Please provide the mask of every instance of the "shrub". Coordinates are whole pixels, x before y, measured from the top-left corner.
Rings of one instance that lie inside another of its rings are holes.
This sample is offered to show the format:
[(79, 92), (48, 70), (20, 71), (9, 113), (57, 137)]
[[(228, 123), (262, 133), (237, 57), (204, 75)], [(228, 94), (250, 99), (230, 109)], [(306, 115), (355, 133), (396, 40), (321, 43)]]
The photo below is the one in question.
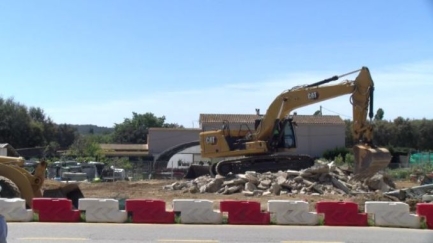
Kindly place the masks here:
[(343, 161), (345, 161), (346, 155), (347, 154), (351, 153), (350, 150), (344, 147), (337, 147), (334, 149), (329, 149), (325, 151), (324, 150), (323, 156), (325, 159), (330, 160), (334, 160), (337, 156), (341, 155)]

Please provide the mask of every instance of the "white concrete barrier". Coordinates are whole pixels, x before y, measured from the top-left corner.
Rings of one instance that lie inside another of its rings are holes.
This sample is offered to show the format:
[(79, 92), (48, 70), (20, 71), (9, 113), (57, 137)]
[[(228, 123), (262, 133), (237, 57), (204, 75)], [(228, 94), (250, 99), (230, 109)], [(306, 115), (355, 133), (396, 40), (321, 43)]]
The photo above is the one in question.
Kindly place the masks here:
[(86, 222), (94, 222), (115, 223), (124, 223), (127, 219), (127, 212), (124, 210), (119, 210), (119, 201), (114, 199), (85, 198), (81, 198), (79, 201), (79, 211), (85, 211), (85, 216)]
[(213, 209), (213, 201), (209, 200), (180, 199), (173, 199), (173, 211), (180, 212), (180, 217), (181, 223), (188, 224), (221, 224), (223, 218), (222, 213)]
[(401, 202), (385, 202), (367, 201), (365, 204), (365, 212), (369, 214), (373, 215), (375, 225), (380, 226), (396, 227), (415, 228), (420, 228), (420, 218), (418, 215), (410, 213), (410, 209), (408, 204)]
[(4, 216), (4, 217), (7, 222), (28, 222), (33, 220), (33, 214), (34, 216), (33, 210), (30, 209), (26, 209), (26, 203), (24, 199), (20, 198), (0, 198), (0, 214)]
[(319, 218), (316, 212), (309, 212), (309, 206), (308, 202), (303, 201), (283, 200), (268, 200), (268, 211), (274, 214), (277, 224), (300, 225), (319, 225)]

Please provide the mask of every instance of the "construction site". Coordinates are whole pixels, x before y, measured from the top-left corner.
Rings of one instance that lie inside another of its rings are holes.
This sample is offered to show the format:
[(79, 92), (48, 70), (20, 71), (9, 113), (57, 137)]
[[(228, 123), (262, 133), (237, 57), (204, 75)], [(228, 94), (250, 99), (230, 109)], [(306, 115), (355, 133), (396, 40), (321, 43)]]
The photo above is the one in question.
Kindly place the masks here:
[[(25, 199), (29, 208), (33, 198), (46, 197), (70, 198), (77, 206), (79, 198), (109, 198), (121, 200), (140, 198), (151, 198), (169, 201), (175, 198), (215, 200), (215, 208), (219, 201), (228, 199), (260, 201), (263, 205), (271, 199), (307, 200), (313, 208), (315, 202), (324, 200), (357, 202), (362, 209), (364, 201), (400, 201), (409, 204), (413, 212), (417, 203), (432, 201), (432, 173), (425, 171), (404, 181), (387, 173), (393, 157), (388, 149), (376, 146), (373, 142), (374, 127), (370, 122), (373, 116), (373, 94), (374, 86), (368, 67), (363, 67), (358, 70), (287, 90), (276, 97), (264, 115), (258, 109), (256, 115), (248, 115), (249, 122), (241, 121), (229, 122), (230, 116), (200, 115), (204, 125), (207, 116), (207, 124), (198, 129), (150, 129), (147, 145), (131, 145), (129, 152), (116, 150), (114, 145), (103, 145), (107, 154), (117, 155), (128, 153), (144, 155), (151, 151), (155, 155), (149, 166), (146, 175), (141, 170), (136, 178), (134, 169), (127, 170), (113, 166), (108, 167), (103, 163), (92, 161), (81, 163), (70, 161), (48, 164), (42, 160), (29, 164), (11, 148), (1, 158), (0, 171), (1, 197), (20, 197)], [(326, 160), (321, 157), (324, 150), (345, 145), (344, 122), (337, 116), (302, 116), (292, 112), (297, 108), (347, 94), (350, 95), (353, 108), (353, 120), (352, 133), (354, 145), (350, 150), (351, 163), (346, 154), (344, 163), (337, 157)], [(355, 73), (357, 78), (336, 84), (324, 85)], [(175, 156), (191, 155), (193, 159), (187, 163)], [(161, 139), (161, 135), (182, 138), (182, 143), (178, 140)], [(118, 145), (122, 150), (127, 150), (128, 145)], [(159, 140), (153, 134), (159, 134)]]

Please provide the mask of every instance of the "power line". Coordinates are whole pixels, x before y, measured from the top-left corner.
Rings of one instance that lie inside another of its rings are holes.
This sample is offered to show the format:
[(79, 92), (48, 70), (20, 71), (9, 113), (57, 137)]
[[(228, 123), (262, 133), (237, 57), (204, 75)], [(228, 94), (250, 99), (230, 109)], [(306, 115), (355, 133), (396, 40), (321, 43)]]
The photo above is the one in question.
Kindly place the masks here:
[(336, 112), (326, 108), (322, 106), (322, 108), (328, 111), (336, 114), (344, 117), (351, 118), (353, 118), (351, 116), (347, 116), (347, 115)]

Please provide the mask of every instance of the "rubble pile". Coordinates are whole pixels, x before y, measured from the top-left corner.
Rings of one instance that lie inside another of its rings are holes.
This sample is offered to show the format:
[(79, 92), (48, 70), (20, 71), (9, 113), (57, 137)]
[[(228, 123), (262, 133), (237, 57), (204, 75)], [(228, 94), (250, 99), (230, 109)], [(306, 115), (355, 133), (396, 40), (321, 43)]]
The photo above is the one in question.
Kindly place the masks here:
[(202, 176), (190, 181), (178, 182), (162, 187), (167, 190), (182, 190), (183, 192), (198, 193), (205, 193), (228, 194), (241, 193), (247, 196), (276, 195), (293, 194), (320, 195), (334, 195), (338, 194), (343, 195), (373, 192), (388, 192), (394, 190), (396, 186), (386, 174), (377, 174), (366, 180), (359, 181), (353, 179), (349, 170), (338, 167), (332, 163), (328, 164), (318, 164), (312, 167), (299, 171), (280, 171), (276, 173), (269, 172), (265, 173), (247, 172), (243, 174), (232, 175), (224, 177), (218, 175), (214, 178), (210, 176)]

